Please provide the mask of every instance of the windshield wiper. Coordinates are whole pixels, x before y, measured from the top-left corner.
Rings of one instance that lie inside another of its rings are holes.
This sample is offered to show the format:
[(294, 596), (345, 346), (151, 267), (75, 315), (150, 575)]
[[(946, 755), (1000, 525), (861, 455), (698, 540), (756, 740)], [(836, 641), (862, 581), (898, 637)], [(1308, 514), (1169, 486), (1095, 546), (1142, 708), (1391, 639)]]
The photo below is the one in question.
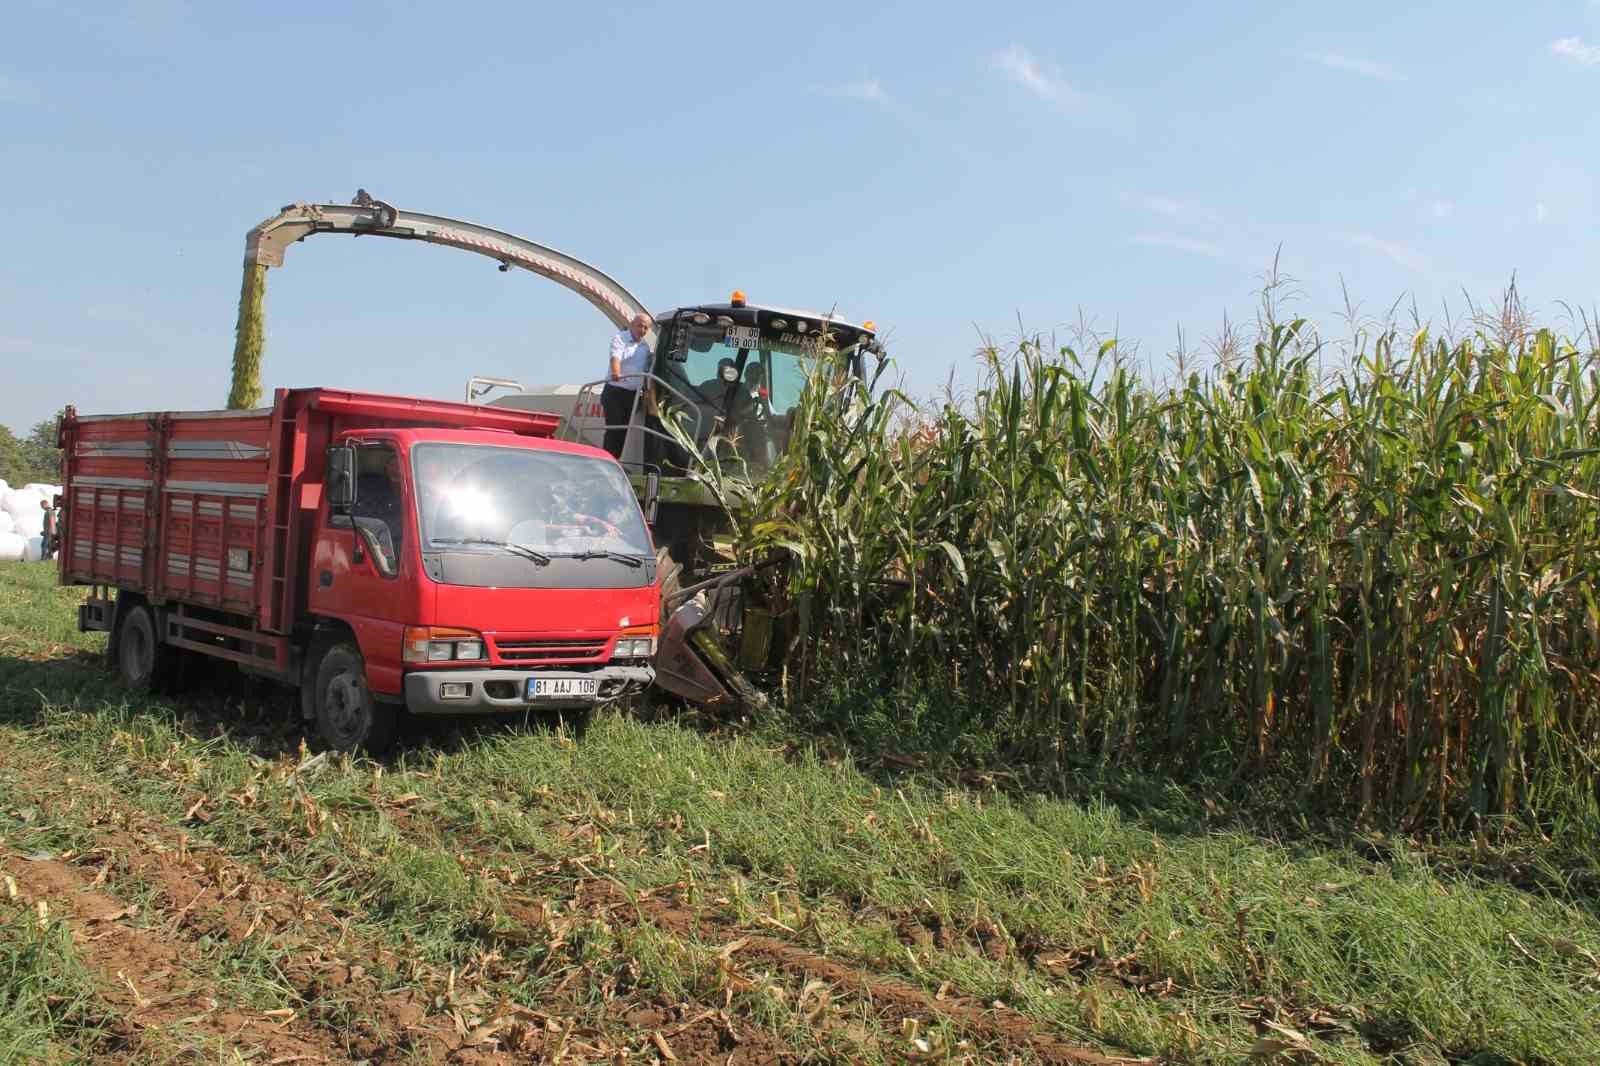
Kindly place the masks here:
[(559, 557), (582, 560), (605, 558), (619, 562), (634, 568), (642, 567), (643, 557), (611, 550), (592, 550), (568, 554), (564, 553)]
[(551, 556), (526, 545), (483, 538), (432, 538), (429, 543), (433, 545), (480, 545), (496, 547), (531, 560), (539, 565), (548, 565), (551, 561)]

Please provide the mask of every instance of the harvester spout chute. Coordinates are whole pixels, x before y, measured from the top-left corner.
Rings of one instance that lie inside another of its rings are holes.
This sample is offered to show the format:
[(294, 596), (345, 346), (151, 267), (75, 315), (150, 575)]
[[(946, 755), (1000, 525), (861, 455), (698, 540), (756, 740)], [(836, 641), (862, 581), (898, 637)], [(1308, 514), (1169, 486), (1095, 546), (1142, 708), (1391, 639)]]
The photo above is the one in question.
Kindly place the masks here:
[(324, 233), (383, 236), (450, 246), (498, 260), (503, 271), (519, 266), (577, 292), (603, 313), (620, 330), (638, 313), (648, 313), (643, 304), (622, 285), (598, 269), (574, 257), (530, 240), (474, 223), (399, 210), (360, 191), (351, 205), (294, 203), (250, 230), (247, 237), (229, 408), (255, 407), (260, 397), (260, 366), (264, 341), (263, 317), (266, 270), (283, 264), (286, 248), (310, 235)]

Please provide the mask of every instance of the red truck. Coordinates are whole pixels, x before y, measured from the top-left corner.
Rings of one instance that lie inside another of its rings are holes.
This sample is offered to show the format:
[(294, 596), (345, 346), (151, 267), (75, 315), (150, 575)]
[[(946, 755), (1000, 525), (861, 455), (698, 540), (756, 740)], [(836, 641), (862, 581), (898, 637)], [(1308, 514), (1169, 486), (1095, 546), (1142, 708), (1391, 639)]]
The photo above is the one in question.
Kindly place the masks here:
[(653, 492), (641, 504), (620, 464), (601, 449), (553, 439), (560, 419), (545, 413), (326, 389), (280, 389), (270, 409), (83, 416), (68, 407), (60, 426), (64, 500), (59, 558), (61, 584), (93, 586), (79, 613), (80, 630), (109, 631), (108, 655), (129, 687), (148, 690), (185, 655), (212, 656), (299, 689), (301, 711), (335, 750), (381, 750), (393, 741), (400, 714), (461, 714), (584, 709), (650, 685), (660, 614), (655, 555), (645, 511), (655, 509)]

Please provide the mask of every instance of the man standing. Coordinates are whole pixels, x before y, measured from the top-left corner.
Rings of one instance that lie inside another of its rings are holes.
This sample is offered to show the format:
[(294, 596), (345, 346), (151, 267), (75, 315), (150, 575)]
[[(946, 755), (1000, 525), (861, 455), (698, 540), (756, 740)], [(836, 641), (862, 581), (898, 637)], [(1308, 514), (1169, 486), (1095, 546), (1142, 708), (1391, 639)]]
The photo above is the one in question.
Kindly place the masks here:
[(638, 313), (626, 328), (612, 338), (607, 379), (602, 391), (601, 402), (605, 423), (604, 448), (615, 457), (620, 458), (625, 443), (627, 429), (645, 373), (649, 370), (651, 353), (648, 345), (643, 339), (654, 323), (648, 314)]
[(41, 559), (47, 561), (52, 559), (56, 546), (56, 513), (48, 499), (41, 499), (40, 504), (43, 511), (43, 522), (41, 536)]

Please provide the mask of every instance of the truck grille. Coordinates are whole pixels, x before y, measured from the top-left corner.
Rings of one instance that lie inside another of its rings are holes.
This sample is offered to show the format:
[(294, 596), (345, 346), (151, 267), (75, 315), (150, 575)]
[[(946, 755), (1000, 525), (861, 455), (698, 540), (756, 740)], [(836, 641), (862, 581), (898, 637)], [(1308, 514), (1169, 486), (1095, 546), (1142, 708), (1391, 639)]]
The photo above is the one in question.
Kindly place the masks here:
[(603, 656), (608, 642), (603, 639), (593, 640), (494, 640), (494, 647), (500, 659), (508, 663), (529, 664), (539, 664), (595, 660)]

